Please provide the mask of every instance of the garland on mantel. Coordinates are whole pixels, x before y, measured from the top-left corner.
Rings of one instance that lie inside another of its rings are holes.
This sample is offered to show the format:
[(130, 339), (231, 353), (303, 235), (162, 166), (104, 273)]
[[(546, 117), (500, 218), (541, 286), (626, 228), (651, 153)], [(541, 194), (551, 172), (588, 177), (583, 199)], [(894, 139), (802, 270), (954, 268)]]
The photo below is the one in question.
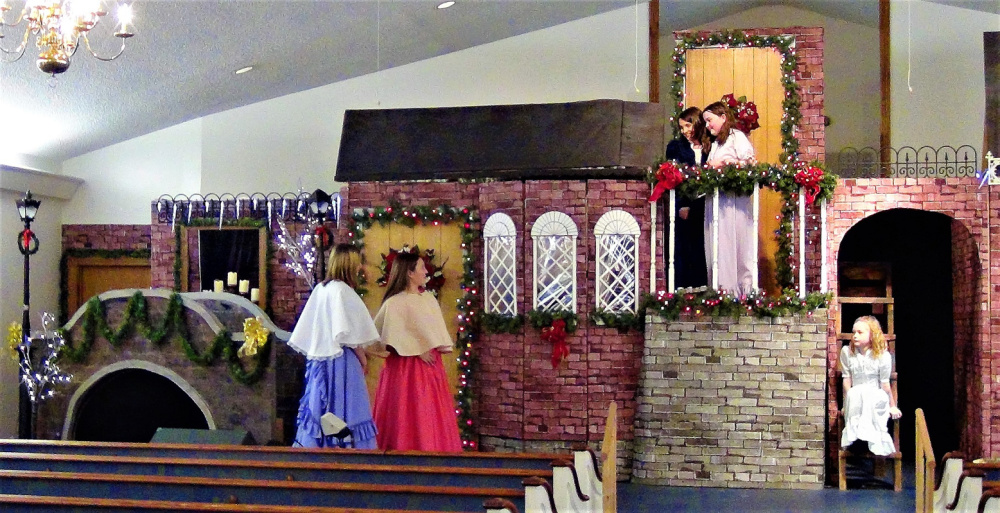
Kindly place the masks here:
[(88, 301), (82, 321), (83, 340), (75, 348), (68, 330), (59, 330), (66, 342), (59, 355), (77, 363), (84, 361), (89, 354), (98, 335), (106, 339), (113, 347), (118, 348), (136, 331), (155, 345), (160, 346), (168, 339), (177, 339), (189, 360), (200, 366), (210, 366), (221, 356), (227, 364), (230, 377), (245, 385), (252, 385), (262, 377), (269, 363), (271, 344), (264, 344), (252, 359), (254, 363), (254, 369), (247, 372), (237, 354), (238, 348), (227, 331), (221, 330), (202, 353), (191, 343), (185, 321), (184, 308), (180, 294), (174, 293), (170, 296), (166, 313), (161, 322), (155, 325), (150, 318), (146, 297), (138, 290), (127, 302), (119, 326), (113, 329), (109, 326), (103, 302), (96, 296)]
[[(473, 342), (477, 335), (479, 292), (475, 277), (476, 261), (475, 254), (471, 250), (473, 243), (481, 237), (478, 210), (473, 207), (456, 208), (449, 205), (427, 206), (403, 206), (397, 202), (392, 202), (388, 207), (355, 208), (351, 216), (352, 221), (348, 229), (349, 242), (361, 249), (364, 245), (365, 231), (377, 222), (381, 227), (392, 223), (412, 227), (419, 225), (436, 226), (459, 223), (463, 273), (460, 288), (465, 294), (456, 301), (458, 330), (457, 335), (457, 362), (459, 366), (459, 386), (456, 396), (458, 423), (463, 446), (470, 449), (477, 449), (475, 429), (472, 413), (473, 390), (471, 384), (476, 373), (477, 360), (473, 351)], [(366, 281), (363, 276), (356, 290), (361, 296), (366, 294)]]

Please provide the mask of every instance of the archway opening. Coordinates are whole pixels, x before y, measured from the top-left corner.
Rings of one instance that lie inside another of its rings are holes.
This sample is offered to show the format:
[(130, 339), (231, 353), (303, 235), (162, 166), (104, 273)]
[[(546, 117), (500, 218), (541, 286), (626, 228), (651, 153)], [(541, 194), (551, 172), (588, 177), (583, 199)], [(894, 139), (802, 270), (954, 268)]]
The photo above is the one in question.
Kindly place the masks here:
[[(909, 209), (895, 209), (879, 213), (861, 221), (845, 235), (839, 251), (838, 268), (842, 269), (849, 262), (867, 262), (884, 263), (891, 269), (892, 294), (894, 302), (894, 331), (896, 335), (896, 370), (898, 374), (899, 407), (904, 413), (901, 423), (900, 442), (904, 458), (912, 460), (915, 428), (913, 411), (917, 408), (924, 409), (937, 458), (959, 447), (955, 397), (955, 332), (953, 288), (969, 284), (953, 284), (953, 219), (943, 214)], [(845, 305), (842, 311), (843, 329), (849, 331), (855, 318), (873, 312), (865, 311), (868, 305)], [(884, 327), (888, 319), (888, 312), (876, 312)]]
[(205, 415), (189, 395), (168, 378), (144, 369), (123, 369), (109, 374), (92, 385), (81, 398), (76, 408), (74, 428), (69, 439), (88, 441), (149, 442), (158, 427), (201, 429), (208, 429), (209, 425)]

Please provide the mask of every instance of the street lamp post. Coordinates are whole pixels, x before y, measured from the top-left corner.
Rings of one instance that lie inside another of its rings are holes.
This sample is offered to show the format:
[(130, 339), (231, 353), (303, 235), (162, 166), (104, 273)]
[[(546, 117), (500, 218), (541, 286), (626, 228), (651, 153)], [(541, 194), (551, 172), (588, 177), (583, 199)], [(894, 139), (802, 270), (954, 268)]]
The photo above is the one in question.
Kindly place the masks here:
[(332, 197), (321, 189), (317, 189), (309, 196), (308, 205), (312, 216), (316, 219), (318, 224), (316, 236), (317, 242), (317, 260), (319, 272), (316, 281), (317, 284), (325, 279), (325, 239), (328, 233), (326, 229), (325, 224), (332, 201)]
[[(24, 257), (22, 321), (22, 333), (24, 337), (30, 337), (30, 316), (29, 312), (30, 296), (30, 256), (39, 250), (39, 241), (36, 235), (31, 231), (30, 227), (40, 205), (40, 201), (32, 197), (31, 192), (27, 191), (24, 197), (16, 202), (20, 219), (24, 224), (24, 229), (18, 236), (18, 249)], [(36, 403), (30, 400), (26, 383), (22, 382), (20, 387), (19, 408), (19, 438), (35, 438), (35, 421), (37, 416)], [(30, 358), (30, 354), (22, 354), (20, 358)]]

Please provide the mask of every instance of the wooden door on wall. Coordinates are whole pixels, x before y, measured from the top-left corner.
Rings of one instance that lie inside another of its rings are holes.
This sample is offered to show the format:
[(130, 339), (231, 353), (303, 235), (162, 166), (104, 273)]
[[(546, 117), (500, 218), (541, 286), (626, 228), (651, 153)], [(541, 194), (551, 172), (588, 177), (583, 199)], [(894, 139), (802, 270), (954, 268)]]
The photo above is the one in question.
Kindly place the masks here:
[[(382, 255), (388, 254), (391, 249), (399, 250), (405, 245), (418, 246), (421, 251), (434, 249), (434, 265), (443, 266), (444, 283), (438, 298), (447, 328), (454, 342), (457, 332), (457, 302), (464, 294), (460, 287), (463, 271), (463, 259), (460, 230), (457, 224), (449, 225), (408, 227), (398, 224), (383, 226), (376, 224), (365, 230), (365, 246), (363, 252), (365, 261), (364, 270), (368, 280), (367, 293), (363, 299), (373, 317), (378, 312), (385, 290), (376, 283), (381, 274)], [(373, 405), (379, 376), (384, 362), (381, 358), (368, 357), (369, 366), (366, 378), (370, 398)], [(457, 390), (458, 378), (457, 351), (441, 355), (453, 393)]]
[[(754, 147), (758, 161), (777, 164), (782, 148), (781, 123), (783, 111), (784, 88), (782, 84), (781, 56), (773, 48), (706, 48), (687, 50), (684, 106), (695, 106), (703, 108), (719, 100), (725, 95), (731, 93), (737, 98), (744, 96), (755, 103), (758, 111), (760, 128), (752, 132), (749, 138)], [(767, 188), (761, 189), (758, 234), (758, 252), (760, 287), (770, 293), (779, 293), (776, 275), (775, 255), (778, 248), (774, 234), (780, 226), (781, 195)]]
[(115, 258), (93, 257), (69, 257), (67, 259), (66, 273), (67, 287), (67, 317), (71, 317), (79, 307), (83, 305), (93, 296), (111, 290), (134, 288), (151, 288), (151, 266), (148, 258), (135, 258), (125, 257)]

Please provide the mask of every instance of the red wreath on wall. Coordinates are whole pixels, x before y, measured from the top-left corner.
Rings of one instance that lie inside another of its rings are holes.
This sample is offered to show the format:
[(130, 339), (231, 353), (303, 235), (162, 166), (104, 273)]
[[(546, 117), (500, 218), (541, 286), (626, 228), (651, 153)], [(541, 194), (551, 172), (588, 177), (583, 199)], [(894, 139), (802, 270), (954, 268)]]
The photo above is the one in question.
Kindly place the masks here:
[(411, 246), (405, 245), (398, 250), (390, 248), (389, 254), (382, 254), (382, 262), (379, 266), (383, 274), (375, 281), (379, 286), (383, 287), (387, 286), (393, 263), (396, 257), (401, 253), (417, 254), (424, 263), (427, 270), (428, 281), (423, 288), (432, 292), (437, 297), (441, 288), (445, 285), (445, 279), (443, 273), (443, 268), (444, 264), (437, 266), (434, 262), (435, 255), (433, 249), (428, 249), (422, 252), (417, 245)]

